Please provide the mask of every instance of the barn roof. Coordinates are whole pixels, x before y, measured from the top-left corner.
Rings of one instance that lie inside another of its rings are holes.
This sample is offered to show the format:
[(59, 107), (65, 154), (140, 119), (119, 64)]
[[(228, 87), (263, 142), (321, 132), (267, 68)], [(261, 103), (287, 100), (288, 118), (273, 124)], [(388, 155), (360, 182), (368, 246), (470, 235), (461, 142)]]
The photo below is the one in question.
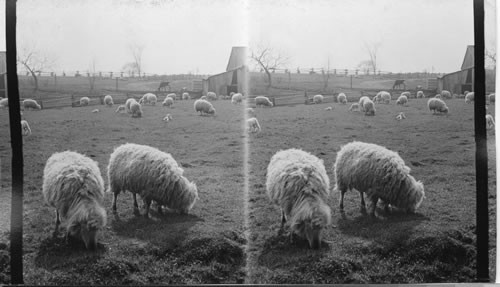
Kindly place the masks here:
[(227, 71), (233, 70), (245, 65), (246, 63), (246, 53), (247, 47), (232, 47), (232, 49), (228, 63), (226, 70)]
[(474, 46), (472, 45), (468, 45), (466, 51), (463, 62), (461, 68), (461, 70), (465, 70), (467, 69), (474, 68)]

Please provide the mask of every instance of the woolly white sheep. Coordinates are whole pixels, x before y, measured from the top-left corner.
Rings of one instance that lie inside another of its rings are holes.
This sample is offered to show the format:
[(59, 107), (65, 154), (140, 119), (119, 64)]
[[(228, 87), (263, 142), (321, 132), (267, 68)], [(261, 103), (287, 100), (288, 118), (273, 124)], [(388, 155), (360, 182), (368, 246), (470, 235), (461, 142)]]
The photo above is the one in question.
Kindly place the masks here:
[(182, 95), (182, 100), (190, 100), (191, 98), (189, 94), (190, 93), (184, 92)]
[(338, 102), (342, 104), (347, 104), (347, 99), (345, 94), (343, 93), (339, 93), (339, 95), (337, 97)]
[(293, 233), (306, 238), (311, 248), (319, 248), (321, 241), (321, 230), (331, 224), (331, 212), (327, 202), (330, 192), (330, 184), (328, 176), (322, 160), (307, 152), (297, 149), (280, 150), (273, 155), (267, 168), (266, 183), (267, 195), (274, 204), (280, 207), (282, 216), (281, 225), (281, 231), (287, 221), (291, 229), (290, 236), (291, 241), (293, 238)]
[(80, 99), (80, 106), (85, 106), (89, 105), (90, 100), (89, 97), (83, 97), (81, 98)]
[(401, 112), (396, 116), (396, 120), (401, 121), (399, 120), (406, 119), (406, 117), (404, 113), (402, 112)]
[(168, 122), (172, 120), (172, 118), (171, 114), (168, 114), (163, 118), (163, 122), (164, 121)]
[(425, 98), (425, 95), (423, 91), (418, 91), (416, 95), (416, 98)]
[(200, 99), (203, 100), (208, 100), (207, 97), (208, 96), (201, 96)]
[(97, 109), (95, 109), (91, 111), (93, 112), (91, 113), (97, 113), (101, 110)]
[(433, 112), (434, 115), (436, 111), (442, 113), (448, 113), (449, 110), (445, 102), (438, 98), (430, 98), (428, 101), (428, 106), (429, 110)]
[(257, 107), (260, 106), (266, 106), (273, 107), (273, 103), (270, 101), (268, 97), (262, 96), (257, 96), (255, 99), (255, 103)]
[(259, 123), (257, 119), (258, 118), (252, 117), (247, 120), (247, 126), (250, 133), (257, 133), (261, 131), (261, 128)]
[(31, 135), (31, 130), (29, 125), (27, 121), (25, 120), (21, 120), (22, 135), (24, 136), (28, 136)]
[(363, 101), (363, 110), (367, 116), (374, 116), (376, 111), (375, 106), (375, 105), (372, 100), (370, 100), (369, 98)]
[(408, 100), (407, 96), (404, 95), (400, 95), (402, 96), (399, 96), (396, 102), (396, 104), (400, 105), (404, 105), (407, 104)]
[(349, 111), (353, 111), (356, 112), (360, 111), (360, 107), (359, 103), (355, 103), (351, 104), (351, 105), (349, 109)]
[(117, 213), (117, 208), (116, 203), (118, 194), (123, 191), (130, 191), (133, 195), (134, 205), (134, 213), (139, 213), (136, 194), (139, 194), (145, 203), (145, 211), (144, 216), (149, 218), (149, 212), (151, 201), (155, 201), (158, 205), (158, 213), (162, 214), (162, 206), (175, 210), (183, 214), (187, 214), (191, 209), (199, 197), (196, 184), (189, 182), (183, 174), (183, 170), (169, 153), (163, 152), (156, 148), (150, 146), (128, 143), (115, 148), (111, 155), (107, 169), (109, 184), (108, 190), (114, 194), (112, 206), (113, 212)]
[(203, 115), (203, 113), (208, 114), (215, 115), (215, 109), (211, 103), (205, 100), (199, 99), (194, 102), (194, 106), (195, 112), (200, 112), (200, 115)]
[(380, 101), (384, 103), (385, 104), (390, 104), (391, 99), (391, 95), (390, 93), (385, 91), (380, 91), (382, 92), (379, 92)]
[(125, 104), (127, 112), (130, 113), (131, 113), (131, 111), (130, 107), (133, 102), (137, 102), (134, 98), (130, 98), (128, 99), (127, 99)]
[(243, 99), (243, 95), (240, 93), (236, 93), (231, 96), (231, 103), (234, 104), (242, 103)]
[(126, 111), (126, 106), (124, 105), (119, 105), (117, 109), (116, 108), (115, 113), (119, 112), (123, 112)]
[(7, 108), (8, 106), (8, 98), (3, 98), (5, 99), (1, 99), (0, 102), (0, 108)]
[(208, 92), (207, 95), (207, 99), (211, 101), (213, 100), (217, 100), (217, 97), (216, 93), (212, 92)]
[(163, 106), (172, 107), (174, 103), (174, 102), (173, 98), (170, 97), (166, 97), (162, 103)]
[(434, 98), (441, 99), (442, 98), (441, 94), (436, 94)]
[(474, 92), (470, 92), (466, 94), (465, 99), (465, 103), (469, 103), (474, 101)]
[(452, 97), (452, 96), (450, 92), (446, 90), (442, 90), (441, 93), (440, 92), (442, 98), (447, 99), (451, 99)]
[(174, 93), (169, 93), (169, 95), (168, 93), (166, 97), (169, 97), (173, 99), (174, 101), (177, 97), (178, 96)]
[(45, 200), (48, 204), (56, 209), (56, 233), (62, 220), (66, 228), (66, 239), (73, 237), (80, 238), (84, 243), (87, 249), (95, 249), (97, 246), (97, 232), (105, 226), (107, 217), (104, 207), (104, 184), (99, 167), (97, 162), (79, 153), (70, 151), (55, 153), (47, 160), (44, 170), (42, 191)]
[(103, 100), (104, 104), (108, 106), (112, 106), (114, 104), (113, 99), (111, 95), (106, 95)]
[(363, 105), (366, 100), (370, 100), (368, 96), (364, 96), (360, 98), (358, 104), (361, 111), (364, 111), (363, 106)]
[(331, 111), (334, 109), (330, 106), (324, 109), (327, 111)]
[(35, 100), (31, 99), (25, 99), (22, 103), (24, 110), (33, 109), (41, 110), (41, 107)]
[(313, 97), (313, 101), (315, 104), (322, 103), (324, 99), (324, 97), (323, 96), (318, 94), (319, 95), (314, 95)]
[(408, 91), (404, 91), (406, 92), (402, 92), (400, 96), (406, 96), (408, 100), (409, 99), (411, 98), (411, 93)]
[(491, 129), (495, 127), (495, 122), (493, 116), (490, 114), (486, 114), (485, 119), (486, 117), (486, 121), (487, 129)]
[(379, 199), (383, 202), (386, 212), (390, 212), (389, 205), (399, 208), (412, 213), (419, 207), (425, 197), (423, 184), (410, 175), (410, 168), (406, 166), (404, 162), (397, 153), (378, 145), (374, 144), (355, 141), (342, 146), (336, 157), (336, 161), (333, 168), (336, 180), (336, 190), (340, 191), (340, 210), (343, 210), (344, 193), (354, 188), (360, 193), (361, 199), (361, 211), (366, 213), (366, 209), (363, 192), (365, 193), (370, 202), (369, 211), (369, 215), (376, 216), (375, 211), (377, 203)]
[(130, 105), (130, 109), (133, 118), (137, 118), (142, 117), (142, 108), (141, 104), (136, 101), (133, 101)]
[(147, 104), (156, 105), (157, 100), (157, 96), (151, 93), (147, 93), (143, 95), (143, 96), (139, 101), (140, 104)]

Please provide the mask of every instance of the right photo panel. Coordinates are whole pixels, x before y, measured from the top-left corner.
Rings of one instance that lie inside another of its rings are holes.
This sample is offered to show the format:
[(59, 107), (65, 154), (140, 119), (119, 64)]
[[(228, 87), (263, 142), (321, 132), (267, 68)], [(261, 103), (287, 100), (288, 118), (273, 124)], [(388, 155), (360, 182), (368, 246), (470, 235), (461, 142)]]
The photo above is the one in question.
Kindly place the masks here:
[[(248, 89), (246, 115), (248, 138), (248, 207), (247, 284), (409, 283), (475, 282), (476, 278), (476, 191), (474, 109), (474, 31), (473, 0), (438, 0), (280, 1), (248, 0), (249, 35), (248, 60)], [(485, 23), (486, 115), (488, 158), (490, 279), (495, 281), (496, 229), (495, 78), (496, 68), (496, 1), (485, 0)]]

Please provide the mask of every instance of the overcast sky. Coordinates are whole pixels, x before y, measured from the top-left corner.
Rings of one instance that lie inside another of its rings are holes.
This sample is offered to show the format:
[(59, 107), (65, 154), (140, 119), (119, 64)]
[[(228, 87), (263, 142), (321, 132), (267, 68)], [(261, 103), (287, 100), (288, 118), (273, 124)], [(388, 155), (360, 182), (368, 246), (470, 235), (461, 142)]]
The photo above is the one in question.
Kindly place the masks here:
[[(90, 68), (90, 64), (93, 60), (98, 71), (120, 71), (124, 64), (133, 60), (129, 45), (143, 45), (143, 70), (147, 73), (167, 74), (186, 73), (216, 74), (225, 70), (232, 46), (263, 45), (269, 46), (289, 57), (288, 66), (291, 70), (327, 67), (329, 59), (331, 69), (355, 69), (361, 61), (369, 59), (364, 44), (379, 43), (378, 58), (379, 67), (382, 71), (403, 72), (416, 71), (454, 72), (460, 68), (467, 45), (473, 45), (473, 0), (289, 0), (285, 1), (249, 0), (103, 0), (97, 1), (59, 0), (18, 0), (18, 48), (36, 49), (54, 59), (53, 71), (84, 71)], [(495, 0), (486, 0), (486, 47), (495, 46), (496, 24)], [(5, 23), (5, 15), (0, 12), (1, 24)], [(0, 29), (0, 35), (4, 39), (4, 29)], [(1, 7), (5, 7), (4, 0), (0, 0)], [(6, 50), (4, 41), (0, 47)]]

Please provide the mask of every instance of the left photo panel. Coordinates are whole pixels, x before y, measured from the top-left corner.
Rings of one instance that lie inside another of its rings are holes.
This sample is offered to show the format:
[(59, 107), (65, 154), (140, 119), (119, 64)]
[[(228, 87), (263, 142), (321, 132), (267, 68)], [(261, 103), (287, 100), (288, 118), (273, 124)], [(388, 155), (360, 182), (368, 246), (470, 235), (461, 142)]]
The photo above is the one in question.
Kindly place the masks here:
[[(50, 1), (19, 0), (17, 4), (17, 64), (23, 133), (24, 170), (23, 259), (25, 284), (60, 285), (223, 284), (245, 283), (246, 267), (246, 213), (245, 162), (247, 153), (245, 107), (243, 99), (247, 96), (247, 85), (245, 0), (222, 0), (202, 2), (192, 0), (154, 1)], [(0, 81), (0, 162), (0, 255), (8, 261), (12, 182), (11, 150), (7, 88), (3, 77)], [(0, 274), (0, 284), (9, 284), (10, 276), (6, 267)], [(0, 52), (0, 64), (5, 65), (6, 52)]]

